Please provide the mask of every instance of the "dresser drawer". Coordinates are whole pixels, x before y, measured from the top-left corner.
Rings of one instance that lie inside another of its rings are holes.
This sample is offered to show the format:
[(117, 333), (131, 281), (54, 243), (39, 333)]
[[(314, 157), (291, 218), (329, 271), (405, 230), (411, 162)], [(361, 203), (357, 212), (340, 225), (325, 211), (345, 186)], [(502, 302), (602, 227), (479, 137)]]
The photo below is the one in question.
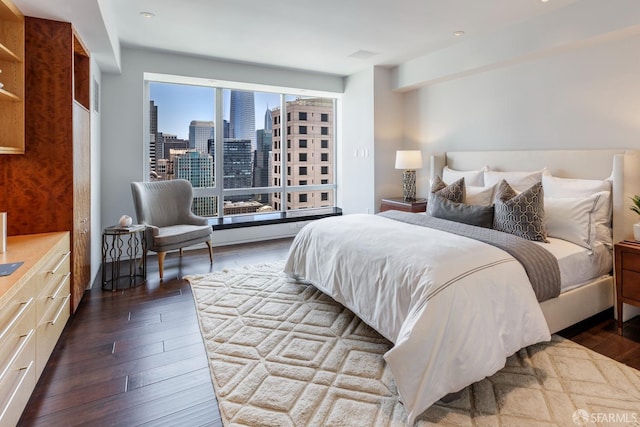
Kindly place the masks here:
[(39, 320), (48, 310), (50, 306), (51, 298), (49, 297), (59, 295), (61, 290), (63, 297), (69, 291), (65, 292), (61, 289), (69, 286), (68, 276), (65, 285), (64, 281), (66, 276), (70, 274), (70, 252), (68, 248), (68, 242), (65, 240), (66, 245), (57, 245), (51, 256), (47, 257), (39, 270), (36, 274), (38, 279), (38, 299), (36, 315)]
[(11, 363), (5, 367), (4, 365), (0, 371), (5, 374), (0, 381), (0, 426), (9, 426), (16, 425), (28, 401), (37, 381), (35, 370), (35, 362), (33, 356), (35, 352), (35, 333), (32, 329), (31, 333), (24, 337), (19, 349)]
[(626, 252), (622, 252), (622, 270), (629, 270), (634, 271), (640, 273), (640, 254)]
[(627, 298), (640, 302), (640, 273), (634, 271), (626, 270), (622, 270), (622, 297)]
[(70, 315), (70, 299), (71, 295), (67, 287), (67, 292), (57, 297), (52, 303), (51, 309), (45, 313), (43, 317), (39, 319), (36, 336), (37, 343), (36, 366), (36, 374), (39, 376), (42, 372), (56, 343), (62, 332)]
[(71, 273), (67, 272), (66, 274), (47, 274), (47, 281), (44, 286), (38, 297), (36, 308), (37, 318), (40, 319), (53, 309), (53, 307), (58, 307), (61, 300), (67, 296), (70, 292), (70, 283)]
[(35, 281), (32, 279), (25, 284), (16, 294), (12, 296), (5, 306), (0, 309), (0, 372), (4, 369), (6, 363), (11, 357), (19, 346), (21, 341), (21, 337), (26, 335), (36, 326), (36, 317), (35, 312), (36, 298), (34, 297), (35, 289)]

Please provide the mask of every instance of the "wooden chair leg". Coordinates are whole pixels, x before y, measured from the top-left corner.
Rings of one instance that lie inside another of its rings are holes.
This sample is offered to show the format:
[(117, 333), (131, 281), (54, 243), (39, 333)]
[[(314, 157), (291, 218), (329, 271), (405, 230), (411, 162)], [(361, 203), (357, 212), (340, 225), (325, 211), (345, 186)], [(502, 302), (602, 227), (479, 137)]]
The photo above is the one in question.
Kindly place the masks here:
[(158, 252), (157, 255), (158, 260), (159, 272), (160, 280), (164, 279), (163, 278), (163, 271), (164, 261), (166, 256), (166, 252)]
[(210, 262), (212, 265), (213, 261), (212, 245), (211, 241), (206, 241), (206, 243), (208, 247), (209, 254), (210, 260)]

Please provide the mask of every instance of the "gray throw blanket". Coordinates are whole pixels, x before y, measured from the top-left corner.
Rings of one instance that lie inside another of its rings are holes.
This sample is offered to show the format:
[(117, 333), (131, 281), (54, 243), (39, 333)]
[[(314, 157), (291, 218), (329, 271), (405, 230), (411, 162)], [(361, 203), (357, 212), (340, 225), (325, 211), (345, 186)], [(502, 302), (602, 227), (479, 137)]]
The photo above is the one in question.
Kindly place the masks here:
[(390, 210), (378, 214), (378, 215), (391, 219), (416, 225), (428, 227), (471, 238), (494, 246), (505, 251), (515, 258), (524, 268), (529, 278), (538, 301), (540, 302), (557, 297), (560, 293), (560, 272), (557, 260), (551, 253), (539, 245), (515, 235), (491, 229), (464, 224), (424, 215)]

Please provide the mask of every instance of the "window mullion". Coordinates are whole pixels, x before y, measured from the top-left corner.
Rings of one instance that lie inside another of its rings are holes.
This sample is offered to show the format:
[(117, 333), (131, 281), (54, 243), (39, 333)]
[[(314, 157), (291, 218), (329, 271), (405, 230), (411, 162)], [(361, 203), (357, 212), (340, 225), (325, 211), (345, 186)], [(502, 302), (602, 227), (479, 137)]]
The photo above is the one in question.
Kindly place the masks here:
[(222, 94), (223, 90), (220, 88), (216, 88), (215, 93), (215, 137), (214, 144), (215, 160), (214, 169), (215, 171), (214, 176), (215, 192), (217, 196), (217, 217), (224, 217), (224, 198), (223, 193), (224, 187), (223, 182), (224, 172), (223, 167), (224, 163), (224, 132), (223, 109), (223, 98)]

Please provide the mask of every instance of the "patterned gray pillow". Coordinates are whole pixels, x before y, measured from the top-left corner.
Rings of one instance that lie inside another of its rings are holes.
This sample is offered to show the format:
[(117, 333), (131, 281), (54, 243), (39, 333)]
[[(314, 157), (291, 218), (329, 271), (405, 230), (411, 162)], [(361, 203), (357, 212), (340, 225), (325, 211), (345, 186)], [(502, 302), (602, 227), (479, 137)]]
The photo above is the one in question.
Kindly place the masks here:
[(506, 181), (502, 180), (496, 190), (494, 210), (493, 228), (499, 231), (510, 233), (529, 240), (536, 241), (548, 242), (546, 232), (544, 225), (544, 203), (542, 182), (539, 182), (521, 193), (517, 195), (515, 191), (510, 187)]
[(445, 184), (439, 176), (436, 176), (431, 187), (431, 192), (427, 206), (427, 211), (430, 215), (432, 212), (430, 201), (435, 193), (453, 202), (461, 203), (464, 198), (465, 186), (463, 177), (449, 185)]

